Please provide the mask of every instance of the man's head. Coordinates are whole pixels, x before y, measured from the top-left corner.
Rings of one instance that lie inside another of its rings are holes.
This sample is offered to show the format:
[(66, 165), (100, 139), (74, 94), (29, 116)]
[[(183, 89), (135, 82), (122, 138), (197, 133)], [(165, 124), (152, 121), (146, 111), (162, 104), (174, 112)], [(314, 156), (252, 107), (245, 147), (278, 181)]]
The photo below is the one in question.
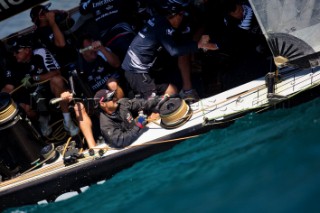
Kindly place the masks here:
[(40, 21), (43, 16), (44, 18), (45, 13), (49, 11), (48, 9), (50, 5), (50, 4), (46, 5), (38, 5), (32, 8), (30, 12), (30, 17), (33, 23), (38, 26), (40, 25)]
[(117, 98), (116, 91), (113, 91), (105, 89), (102, 89), (95, 93), (94, 99), (99, 105), (101, 108), (103, 110), (109, 114), (113, 113), (117, 109), (118, 105), (117, 103), (118, 99)]
[(224, 2), (223, 3), (223, 8), (224, 12), (226, 15), (240, 20), (243, 19), (243, 8), (239, 0), (229, 0)]
[(25, 37), (20, 37), (16, 39), (12, 45), (11, 49), (13, 53), (15, 58), (16, 58), (17, 62), (21, 63), (25, 63), (29, 61), (30, 61), (31, 58), (33, 53), (32, 46), (32, 42), (31, 42), (29, 37), (23, 36)]
[[(88, 47), (91, 46), (94, 41), (95, 41), (93, 37), (89, 34), (83, 34), (79, 39), (79, 49), (83, 49)], [(91, 49), (93, 50), (88, 50), (81, 53), (83, 57), (87, 62), (91, 62), (95, 60), (96, 59), (98, 54), (97, 50), (95, 50)]]
[(188, 0), (161, 0), (158, 7), (159, 7), (159, 13), (168, 17), (173, 16), (180, 13), (187, 14), (186, 11), (190, 1)]
[(184, 16), (188, 14), (187, 13), (186, 11), (189, 4), (189, 0), (165, 0), (161, 3), (159, 12), (166, 17), (174, 28), (178, 28), (180, 25)]

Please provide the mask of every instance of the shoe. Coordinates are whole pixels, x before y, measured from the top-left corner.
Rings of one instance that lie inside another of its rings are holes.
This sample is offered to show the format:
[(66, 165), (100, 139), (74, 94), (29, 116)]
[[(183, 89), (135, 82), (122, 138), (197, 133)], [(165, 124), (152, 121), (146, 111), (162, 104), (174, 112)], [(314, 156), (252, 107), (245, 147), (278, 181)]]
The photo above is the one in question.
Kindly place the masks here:
[(200, 100), (200, 98), (197, 92), (195, 91), (197, 90), (192, 89), (187, 91), (182, 90), (179, 92), (179, 96), (183, 99), (189, 103), (194, 103)]
[(79, 128), (71, 121), (67, 123), (66, 124), (64, 120), (63, 124), (64, 122), (64, 128), (68, 133), (69, 131), (70, 136), (72, 136), (72, 137), (78, 134), (79, 132)]
[(267, 97), (270, 103), (276, 103), (284, 100), (288, 97), (279, 95), (273, 93), (269, 93), (268, 92)]
[(48, 137), (52, 132), (52, 128), (53, 127), (49, 126), (49, 122), (50, 122), (51, 117), (50, 115), (48, 116), (40, 116), (38, 120), (39, 122), (41, 132), (44, 137)]

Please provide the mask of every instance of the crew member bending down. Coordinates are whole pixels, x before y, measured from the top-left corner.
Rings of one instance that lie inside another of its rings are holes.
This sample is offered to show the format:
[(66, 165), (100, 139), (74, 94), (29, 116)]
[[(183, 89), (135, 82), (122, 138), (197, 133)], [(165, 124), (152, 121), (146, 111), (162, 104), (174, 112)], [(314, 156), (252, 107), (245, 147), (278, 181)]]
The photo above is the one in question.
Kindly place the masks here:
[[(119, 92), (103, 89), (97, 92), (94, 98), (100, 108), (100, 129), (106, 143), (111, 147), (118, 148), (122, 148), (127, 146), (134, 142), (144, 131), (144, 128), (147, 123), (145, 114), (140, 113), (138, 118), (135, 121), (134, 117), (138, 112), (142, 110), (147, 114), (149, 114), (155, 110), (160, 100), (156, 97), (148, 100), (140, 99), (132, 99), (132, 100), (125, 98), (118, 99)], [(76, 118), (79, 123), (79, 126), (87, 142), (89, 148), (93, 148), (96, 144), (92, 130), (92, 122), (86, 111), (84, 106), (81, 102), (77, 102), (74, 107)], [(71, 92), (63, 92), (60, 97), (64, 100), (68, 100), (69, 102), (74, 98)]]
[(198, 43), (191, 40), (179, 45), (174, 41), (173, 34), (175, 30), (179, 27), (182, 21), (184, 12), (184, 6), (183, 1), (177, 1), (167, 0), (162, 9), (164, 15), (157, 14), (149, 20), (144, 28), (138, 33), (130, 45), (125, 58), (122, 64), (122, 67), (125, 71), (125, 76), (134, 92), (140, 94), (145, 98), (149, 97), (154, 93), (161, 95), (166, 94), (172, 95), (177, 93), (177, 90), (175, 86), (167, 83), (159, 85), (154, 84), (154, 80), (150, 77), (149, 72), (156, 60), (158, 55), (163, 48), (172, 56), (180, 56), (195, 52), (199, 49), (212, 50), (218, 49), (216, 44), (212, 43), (209, 43), (209, 36), (203, 35)]

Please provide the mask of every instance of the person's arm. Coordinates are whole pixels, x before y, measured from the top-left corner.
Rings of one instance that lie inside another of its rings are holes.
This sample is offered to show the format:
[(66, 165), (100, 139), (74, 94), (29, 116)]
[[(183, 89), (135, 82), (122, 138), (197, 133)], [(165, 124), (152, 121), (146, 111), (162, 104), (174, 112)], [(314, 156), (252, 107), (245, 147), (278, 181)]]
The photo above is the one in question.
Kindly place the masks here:
[(100, 41), (94, 41), (92, 44), (93, 49), (98, 50), (109, 64), (113, 67), (115, 68), (119, 68), (121, 64), (120, 60), (119, 60), (118, 56), (113, 53), (104, 46), (102, 45)]
[(47, 73), (39, 75), (33, 76), (32, 77), (34, 81), (39, 82), (48, 80), (55, 76), (60, 75), (60, 70), (54, 70), (56, 71), (51, 71)]
[(54, 44), (58, 47), (65, 47), (66, 43), (65, 38), (59, 27), (55, 21), (55, 12), (51, 11), (50, 11), (46, 13), (45, 14), (45, 15), (48, 21), (53, 33), (54, 39)]
[(198, 43), (192, 40), (179, 44), (174, 40), (172, 34), (171, 36), (169, 32), (170, 30), (174, 31), (174, 29), (168, 26), (170, 25), (162, 23), (159, 22), (157, 25), (156, 33), (162, 45), (167, 51), (171, 56), (180, 56), (190, 54), (202, 49), (205, 51), (210, 50), (217, 50), (218, 48), (217, 44), (211, 43), (209, 42), (210, 38), (208, 35), (202, 35)]

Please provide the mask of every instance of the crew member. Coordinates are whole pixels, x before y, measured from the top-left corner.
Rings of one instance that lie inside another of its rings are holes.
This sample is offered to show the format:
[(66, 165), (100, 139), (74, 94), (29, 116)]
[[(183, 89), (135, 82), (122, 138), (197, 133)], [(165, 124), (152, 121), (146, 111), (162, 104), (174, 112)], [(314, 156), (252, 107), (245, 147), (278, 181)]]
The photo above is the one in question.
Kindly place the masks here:
[[(49, 126), (50, 116), (47, 106), (48, 98), (52, 94), (56, 97), (60, 97), (61, 93), (66, 90), (66, 85), (64, 80), (60, 73), (60, 67), (50, 52), (46, 48), (33, 49), (33, 47), (29, 36), (25, 36), (17, 39), (14, 43), (12, 48), (14, 56), (16, 60), (16, 69), (12, 70), (8, 70), (5, 80), (6, 84), (3, 89), (3, 91), (10, 93), (14, 91), (17, 87), (21, 85), (28, 89), (29, 95), (24, 96), (21, 103), (23, 103), (22, 107), (30, 117), (34, 112), (30, 106), (32, 102), (30, 104), (30, 95), (35, 104), (39, 117), (38, 121), (39, 121), (41, 131), (43, 136), (49, 136), (53, 129)], [(68, 108), (68, 103), (64, 102), (60, 102), (60, 106), (64, 119), (64, 128), (69, 132), (72, 137), (79, 133), (79, 128), (72, 122)]]
[(124, 96), (122, 89), (119, 84), (121, 75), (118, 71), (121, 63), (117, 55), (116, 55), (109, 49), (103, 46), (99, 40), (95, 40), (90, 34), (85, 34), (80, 37), (79, 41), (80, 55), (79, 54), (77, 65), (80, 72), (80, 75), (90, 88), (90, 92), (92, 92), (92, 97), (97, 91), (101, 89), (118, 90), (120, 99)]
[[(100, 124), (101, 132), (104, 138), (106, 143), (112, 147), (117, 148), (122, 148), (130, 145), (146, 130), (145, 127), (147, 123), (147, 116), (141, 112), (152, 111), (153, 111), (158, 103), (157, 99), (149, 100), (147, 101), (143, 99), (131, 99), (123, 98), (118, 100), (116, 91), (103, 90), (99, 90), (95, 95), (94, 99), (98, 102), (101, 109), (100, 116)], [(137, 119), (133, 119), (135, 115), (139, 115)]]
[(30, 16), (33, 23), (36, 25), (35, 36), (34, 40), (40, 41), (42, 46), (48, 49), (54, 56), (57, 60), (59, 64), (63, 67), (68, 64), (75, 62), (77, 55), (76, 49), (73, 46), (74, 41), (64, 33), (67, 29), (65, 28), (71, 27), (74, 22), (66, 11), (56, 10), (50, 10), (47, 8), (51, 5), (49, 4), (45, 6), (43, 5), (38, 5), (32, 8), (30, 12)]
[(150, 97), (154, 94), (160, 94), (158, 95), (167, 94), (171, 95), (177, 93), (177, 90), (175, 86), (167, 82), (156, 85), (153, 78), (150, 76), (149, 72), (153, 66), (161, 50), (164, 49), (172, 56), (183, 56), (195, 52), (199, 49), (210, 50), (214, 50), (218, 49), (216, 44), (212, 43), (209, 43), (209, 36), (203, 35), (198, 43), (192, 40), (179, 44), (174, 40), (173, 35), (175, 31), (180, 25), (183, 19), (184, 14), (185, 4), (183, 0), (166, 0), (166, 3), (162, 7), (162, 15), (156, 14), (150, 19), (148, 21), (146, 25), (136, 36), (129, 47), (125, 58), (122, 64), (122, 67), (125, 71), (125, 76), (134, 92), (141, 95), (146, 99)]
[(109, 47), (119, 58), (122, 61), (129, 45), (134, 37), (135, 33), (130, 22), (132, 19), (132, 12), (135, 11), (135, 1), (119, 0), (106, 1), (96, 0), (81, 0), (79, 10), (82, 15), (92, 14), (97, 25), (98, 26), (100, 39), (103, 43), (103, 45)]

